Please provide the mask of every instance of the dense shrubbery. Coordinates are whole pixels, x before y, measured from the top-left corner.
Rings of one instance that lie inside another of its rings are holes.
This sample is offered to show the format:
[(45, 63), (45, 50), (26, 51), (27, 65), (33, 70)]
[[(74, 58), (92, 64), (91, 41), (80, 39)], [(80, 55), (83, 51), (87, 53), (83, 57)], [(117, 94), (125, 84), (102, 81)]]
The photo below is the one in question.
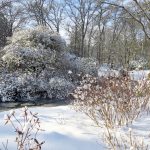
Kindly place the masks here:
[(68, 70), (72, 70), (75, 74), (82, 72), (83, 74), (88, 73), (96, 75), (97, 73), (97, 64), (96, 60), (88, 58), (81, 58), (66, 52), (66, 45), (65, 41), (61, 38), (59, 34), (52, 32), (46, 27), (39, 26), (33, 29), (28, 29), (15, 32), (11, 39), (9, 39), (9, 43), (2, 51), (0, 58), (1, 63), (0, 70), (1, 74), (0, 79), (0, 93), (1, 101), (22, 101), (29, 100), (46, 99), (65, 99), (68, 95), (74, 88), (78, 82), (78, 76), (73, 74), (72, 75), (68, 74)]
[(59, 53), (56, 52), (63, 52), (65, 48), (65, 42), (58, 34), (51, 32), (48, 28), (44, 27), (35, 27), (37, 28), (33, 29), (22, 30), (15, 33), (14, 34), (10, 40), (10, 44), (3, 49), (4, 56), (3, 54), (2, 59), (4, 63), (5, 63), (7, 68), (14, 71), (20, 69), (24, 71), (27, 69), (27, 70), (32, 72), (34, 70), (43, 69), (46, 67), (53, 67), (56, 62), (56, 58)]
[[(57, 58), (65, 49), (65, 41), (56, 33), (51, 32), (48, 28), (44, 27), (37, 27), (33, 29), (22, 30), (15, 33), (10, 40), (10, 44), (3, 49), (3, 53), (1, 57), (1, 61), (2, 63), (0, 68), (2, 73), (0, 82), (1, 88), (0, 93), (2, 101), (17, 101), (32, 100), (36, 100), (40, 98), (51, 98), (49, 93), (59, 91), (59, 88), (52, 89), (51, 87), (55, 86), (52, 82), (51, 86), (49, 83), (50, 77), (52, 77), (53, 72), (53, 68), (55, 68), (57, 63)], [(67, 92), (68, 81), (61, 79), (65, 81), (63, 81), (63, 87), (67, 93), (68, 92), (72, 90), (70, 86)], [(63, 98), (68, 95), (66, 94), (68, 93), (62, 95)], [(43, 77), (43, 72), (48, 72), (44, 75)], [(59, 98), (56, 93), (56, 98)], [(66, 87), (64, 83), (64, 82), (66, 82)]]
[(49, 65), (54, 64), (56, 59), (56, 53), (57, 52), (46, 49), (34, 48), (23, 47), (19, 45), (9, 45), (4, 48), (5, 53), (2, 57), (3, 62), (6, 64), (7, 65), (5, 65), (9, 72), (10, 71), (14, 71), (18, 70), (25, 71), (36, 72), (37, 70), (40, 71), (46, 68), (48, 64)]
[(76, 56), (69, 53), (64, 53), (62, 56), (60, 61), (65, 65), (65, 67), (72, 70), (76, 73), (90, 74), (91, 75), (97, 76), (98, 65), (98, 61), (96, 59), (92, 58), (86, 58), (76, 57)]
[(48, 92), (49, 96), (50, 97), (54, 98), (63, 99), (65, 97), (67, 97), (67, 95), (70, 91), (70, 89), (74, 89), (74, 85), (65, 79), (56, 77), (52, 78), (49, 80), (49, 91), (48, 89), (49, 93)]
[(120, 77), (118, 76), (122, 75), (122, 71), (124, 71), (120, 69), (120, 71), (111, 69), (110, 66), (106, 65), (108, 64), (105, 64), (101, 65), (98, 69), (98, 76), (101, 77)]
[(129, 64), (129, 69), (133, 70), (136, 69), (147, 69), (148, 67), (148, 61), (144, 58), (140, 57), (142, 58), (140, 58), (137, 60), (132, 60)]
[(64, 78), (55, 77), (49, 78), (46, 73), (42, 72), (39, 74), (38, 79), (36, 73), (26, 73), (12, 72), (14, 73), (6, 74), (2, 77), (1, 78), (0, 87), (0, 91), (1, 99), (3, 102), (8, 101), (25, 101), (29, 100), (32, 101), (44, 99), (53, 99), (51, 100), (62, 99), (67, 98), (68, 94), (75, 88), (74, 84)]
[(10, 41), (13, 45), (17, 43), (24, 47), (37, 47), (45, 49), (49, 49), (59, 51), (64, 51), (66, 47), (66, 45), (65, 41), (61, 38), (59, 34), (55, 32), (53, 32), (46, 27), (39, 26), (33, 29), (21, 30), (17, 32), (14, 33), (12, 39), (11, 37)]

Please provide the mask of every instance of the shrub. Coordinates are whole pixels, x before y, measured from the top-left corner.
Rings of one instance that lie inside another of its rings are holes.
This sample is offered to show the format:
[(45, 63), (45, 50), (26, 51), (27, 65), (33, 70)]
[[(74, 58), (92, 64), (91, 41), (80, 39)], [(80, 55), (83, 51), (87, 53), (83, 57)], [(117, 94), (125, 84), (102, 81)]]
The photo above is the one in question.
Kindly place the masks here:
[[(35, 150), (41, 150), (41, 148), (45, 141), (41, 142), (37, 139), (37, 134), (38, 136), (39, 131), (43, 131), (40, 126), (40, 121), (38, 117), (38, 113), (34, 113), (30, 111), (29, 110), (27, 107), (24, 107), (21, 112), (21, 117), (18, 117), (18, 116), (15, 111), (16, 110), (11, 110), (9, 114), (5, 115), (4, 120), (5, 118), (5, 125), (9, 123), (10, 123), (13, 128), (14, 129), (15, 129), (16, 134), (16, 138), (15, 140), (17, 147), (18, 150)], [(8, 149), (7, 146), (9, 145), (4, 145), (4, 147), (6, 150)]]
[(55, 59), (56, 54), (55, 51), (48, 50), (46, 49), (34, 48), (22, 47), (22, 46), (18, 44), (16, 45), (9, 45), (4, 48), (5, 53), (2, 57), (3, 62), (8, 69), (10, 71), (14, 71), (18, 70), (34, 72), (43, 70), (47, 65), (50, 65), (55, 63), (56, 57)]
[(148, 66), (148, 61), (144, 58), (138, 58), (140, 59), (130, 61), (129, 65), (129, 69), (133, 70), (136, 69), (146, 69)]
[(47, 48), (53, 49), (57, 51), (65, 51), (63, 50), (67, 47), (66, 46), (65, 40), (62, 39), (58, 33), (53, 32), (46, 27), (40, 26), (38, 26), (33, 29), (20, 30), (20, 31), (14, 33), (10, 41), (13, 45), (17, 43), (24, 47), (37, 47), (45, 49), (49, 49)]
[(66, 45), (65, 41), (61, 37), (58, 33), (53, 32), (46, 27), (40, 26), (38, 26), (32, 29), (20, 30), (21, 31), (14, 32), (13, 36), (8, 40), (10, 40), (9, 45), (4, 48), (1, 55), (2, 63), (5, 64), (8, 69), (8, 71), (14, 71), (18, 69), (21, 70), (36, 72), (36, 70), (40, 70), (46, 67), (55, 67), (55, 65), (59, 62), (56, 62), (57, 57), (59, 57), (60, 53), (65, 51)]
[[(107, 78), (103, 77), (99, 78), (93, 78), (92, 76), (86, 75), (81, 82), (81, 85), (75, 90), (73, 94), (74, 100), (74, 106), (73, 106), (76, 111), (79, 111), (84, 113), (94, 121), (96, 125), (104, 129), (103, 139), (108, 148), (116, 150), (117, 149), (140, 149), (147, 150), (149, 146), (142, 141), (135, 137), (133, 133), (127, 134), (122, 134), (120, 127), (127, 126), (130, 124), (145, 111), (149, 112), (149, 106), (150, 86), (150, 82), (148, 79), (143, 81), (134, 81), (127, 77), (121, 77), (117, 78), (111, 77)], [(119, 137), (118, 135), (119, 132)]]
[(42, 72), (37, 76), (37, 74), (28, 72), (29, 73), (23, 73), (15, 72), (8, 74), (3, 74), (0, 79), (0, 93), (1, 101), (5, 102), (8, 101), (26, 101), (28, 100), (33, 101), (40, 100), (40, 101), (45, 99), (58, 100), (67, 98), (69, 93), (73, 91), (74, 87), (73, 83), (68, 81), (64, 78), (58, 77), (52, 77), (50, 78), (49, 76), (51, 72), (45, 73), (45, 70)]
[(97, 76), (98, 62), (96, 59), (92, 58), (76, 57), (75, 55), (68, 53), (64, 53), (62, 56), (61, 61), (62, 63), (67, 69), (72, 70), (77, 73), (89, 74), (92, 75)]
[(141, 82), (134, 81), (127, 77), (113, 78), (101, 78), (99, 79), (88, 76), (89, 77), (84, 77), (83, 81), (81, 82), (81, 86), (76, 89), (73, 95), (75, 98), (74, 104), (76, 109), (85, 113), (96, 122), (97, 125), (102, 126), (101, 121), (103, 121), (104, 126), (111, 128), (113, 128), (117, 126), (128, 125), (126, 124), (132, 123), (132, 121), (138, 117), (142, 110), (146, 110), (145, 109), (149, 100), (149, 95), (150, 90), (149, 81)]
[(50, 97), (59, 99), (63, 99), (67, 97), (68, 97), (69, 93), (71, 93), (74, 89), (74, 85), (70, 82), (63, 78), (53, 77), (55, 78), (51, 78), (49, 81), (49, 83), (48, 96)]

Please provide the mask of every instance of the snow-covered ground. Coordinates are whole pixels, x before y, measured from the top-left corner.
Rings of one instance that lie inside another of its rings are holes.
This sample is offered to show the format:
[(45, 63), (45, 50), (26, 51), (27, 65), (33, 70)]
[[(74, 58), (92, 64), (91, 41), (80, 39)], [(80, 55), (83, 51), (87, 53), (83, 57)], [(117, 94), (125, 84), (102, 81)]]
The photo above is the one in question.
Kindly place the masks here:
[[(99, 68), (98, 71), (98, 77), (103, 77), (101, 76), (106, 77), (110, 76), (114, 77), (118, 77), (120, 75), (119, 71), (108, 68), (110, 67), (104, 66), (103, 68), (103, 66)], [(143, 80), (147, 78), (149, 73), (150, 73), (150, 70), (132, 70), (134, 71), (130, 71), (128, 72), (131, 79), (136, 80)]]
[(138, 70), (140, 71), (135, 70), (133, 71), (129, 71), (129, 76), (130, 74), (131, 79), (136, 80), (142, 80), (147, 78), (149, 73), (150, 73), (150, 70)]
[[(70, 106), (58, 106), (56, 107), (34, 107), (29, 109), (34, 112), (38, 112), (41, 122), (42, 127), (45, 131), (41, 132), (39, 137), (40, 141), (46, 140), (45, 141), (45, 143), (42, 148), (44, 150), (105, 150), (106, 148), (101, 139), (103, 131), (103, 129), (95, 127), (93, 123), (88, 117), (81, 113), (78, 113), (73, 110), (72, 110)], [(130, 126), (135, 134), (135, 135), (140, 137), (144, 139), (144, 142), (149, 143), (150, 141), (149, 134), (150, 136), (150, 117), (146, 115), (145, 114), (142, 118), (138, 119)], [(9, 112), (1, 112), (0, 115), (0, 143), (5, 142), (9, 139), (8, 149), (11, 150), (16, 150), (14, 140), (15, 134), (11, 127), (8, 125), (4, 126), (3, 115)], [(121, 130), (121, 132), (125, 131), (128, 132), (128, 127), (124, 129), (126, 130)], [(19, 114), (20, 110), (20, 109), (16, 110)], [(0, 147), (2, 147), (1, 144)]]
[[(38, 107), (30, 108), (31, 111), (39, 113), (39, 117), (41, 121), (42, 129), (46, 130), (42, 132), (41, 132), (39, 137), (40, 141), (45, 141), (45, 144), (44, 144), (42, 149), (45, 150), (95, 150), (106, 149), (100, 141), (99, 132), (100, 129), (94, 126), (93, 122), (87, 117), (84, 114), (78, 113), (73, 110), (72, 110), (70, 106), (58, 106), (56, 107)], [(11, 126), (8, 125), (4, 126), (4, 120), (3, 122), (4, 114), (10, 113), (8, 112), (1, 112), (0, 114), (0, 148), (2, 148), (1, 143), (7, 141), (7, 139), (9, 140), (8, 149), (11, 150), (16, 150), (14, 140), (15, 140), (14, 135), (15, 135), (14, 131)], [(17, 111), (20, 112), (19, 108)]]

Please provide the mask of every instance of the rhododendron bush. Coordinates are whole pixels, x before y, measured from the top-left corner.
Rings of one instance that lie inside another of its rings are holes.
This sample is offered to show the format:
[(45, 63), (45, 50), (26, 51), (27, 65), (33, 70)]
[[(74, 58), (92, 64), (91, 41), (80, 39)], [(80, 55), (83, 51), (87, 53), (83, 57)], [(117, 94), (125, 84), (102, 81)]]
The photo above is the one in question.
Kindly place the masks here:
[(6, 51), (5, 55), (3, 55), (2, 59), (5, 64), (6, 62), (6, 66), (8, 70), (9, 71), (13, 71), (17, 70), (35, 72), (37, 70), (43, 70), (45, 66), (46, 68), (47, 66), (45, 65), (49, 65), (54, 64), (56, 59), (55, 60), (56, 52), (54, 51), (52, 51), (48, 49), (33, 48), (23, 47), (19, 45), (9, 45), (4, 48), (4, 51)]
[(74, 72), (80, 73), (94, 75), (92, 76), (97, 76), (98, 66), (98, 61), (94, 58), (88, 58), (76, 57), (76, 56), (69, 53), (64, 53), (62, 56), (60, 61), (69, 69), (74, 70)]
[[(15, 33), (9, 41), (9, 45), (5, 46), (3, 50), (3, 54), (1, 57), (1, 63), (2, 61), (1, 67), (2, 73), (0, 77), (0, 89), (1, 101), (19, 101), (32, 100), (36, 100), (41, 97), (42, 98), (53, 98), (49, 97), (53, 86), (53, 83), (49, 83), (50, 78), (53, 77), (53, 71), (57, 66), (57, 57), (59, 57), (60, 53), (65, 50), (65, 42), (58, 33), (51, 32), (48, 28), (40, 26), (42, 27), (37, 27), (33, 29), (28, 29), (19, 31)], [(61, 86), (66, 90), (68, 86), (68, 82), (64, 80)], [(63, 94), (61, 98), (64, 98), (67, 94)], [(58, 89), (54, 88), (56, 89), (52, 91), (56, 93)], [(71, 90), (72, 85), (68, 90)], [(57, 98), (57, 95), (54, 96)], [(66, 86), (64, 82), (66, 82)], [(62, 80), (57, 79), (60, 81)]]
[(45, 49), (49, 48), (55, 50), (59, 51), (63, 51), (66, 47), (64, 46), (66, 45), (65, 40), (61, 38), (59, 34), (55, 32), (53, 32), (46, 27), (40, 26), (35, 27), (37, 28), (31, 29), (21, 30), (17, 32), (14, 33), (13, 36), (10, 40), (10, 41), (13, 45), (17, 43), (18, 43), (22, 46), (29, 47), (37, 47)]
[[(66, 43), (59, 34), (51, 31), (46, 27), (38, 26), (32, 29), (22, 30), (15, 32), (8, 42), (8, 45), (4, 47), (1, 53), (0, 60), (1, 63), (0, 68), (1, 73), (0, 78), (0, 100), (4, 102), (7, 101), (22, 101), (31, 100), (33, 101), (41, 99), (66, 99), (69, 93), (73, 91), (74, 87), (76, 86), (78, 82), (75, 74), (70, 75), (67, 70), (71, 70), (75, 73), (90, 73), (96, 74), (97, 69), (96, 67), (97, 65), (93, 59), (81, 58), (66, 52)], [(75, 57), (75, 61), (69, 61), (68, 55), (72, 57)]]

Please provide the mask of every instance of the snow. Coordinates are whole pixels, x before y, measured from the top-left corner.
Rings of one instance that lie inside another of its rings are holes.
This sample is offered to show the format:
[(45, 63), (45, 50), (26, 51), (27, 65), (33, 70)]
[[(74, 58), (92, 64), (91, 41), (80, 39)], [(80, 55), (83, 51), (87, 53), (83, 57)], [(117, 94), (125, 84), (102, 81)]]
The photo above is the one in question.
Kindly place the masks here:
[(100, 70), (99, 68), (98, 73), (98, 77), (118, 77), (119, 75), (119, 71), (115, 70), (110, 69), (112, 70)]
[[(33, 112), (37, 112), (39, 113), (39, 117), (41, 121), (41, 128), (45, 130), (46, 131), (41, 132), (39, 137), (40, 141), (45, 141), (45, 143), (43, 146), (43, 150), (94, 150), (105, 149), (105, 146), (100, 142), (99, 131), (100, 129), (94, 126), (93, 122), (87, 117), (84, 114), (78, 113), (73, 110), (72, 110), (70, 106), (58, 106), (56, 107), (37, 107), (31, 108), (29, 109)], [(4, 119), (3, 119), (5, 114), (10, 113), (8, 112), (1, 112), (0, 115), (0, 148), (2, 147), (1, 143), (4, 142), (4, 144), (7, 140), (9, 140), (9, 144), (8, 149), (15, 150), (15, 144), (14, 142), (15, 138), (15, 134), (12, 127), (8, 125), (4, 126)], [(20, 110), (20, 109), (16, 110), (19, 114)]]
[[(105, 150), (106, 146), (102, 143), (102, 135), (104, 131), (104, 129), (96, 127), (93, 123), (88, 117), (81, 113), (78, 113), (71, 109), (71, 106), (43, 107), (45, 106), (41, 107), (34, 107), (29, 109), (33, 112), (37, 112), (39, 113), (39, 117), (41, 121), (41, 127), (46, 131), (42, 131), (39, 135), (41, 135), (37, 138), (41, 140), (39, 141), (45, 141), (45, 143), (42, 148), (44, 150)], [(136, 136), (141, 138), (145, 140), (143, 141), (148, 144), (150, 141), (149, 137), (150, 133), (150, 125), (149, 127), (150, 122), (150, 118), (149, 116), (144, 114), (142, 117), (133, 122), (133, 124), (128, 126), (128, 127), (123, 128), (116, 132), (116, 134), (123, 134), (122, 135), (131, 130)], [(8, 149), (15, 150), (16, 150), (15, 144), (14, 141), (15, 134), (11, 126), (8, 125), (4, 126), (3, 116), (8, 113), (10, 112), (1, 112), (0, 115), (0, 148), (2, 147), (1, 143), (4, 142), (4, 144), (7, 140), (9, 140)], [(17, 112), (20, 113), (20, 109), (18, 109)]]
[(147, 78), (149, 73), (150, 73), (150, 70), (135, 70), (133, 71), (129, 71), (129, 76), (130, 74), (131, 79), (136, 80), (143, 80)]
[(150, 114), (144, 113), (142, 113), (141, 117), (135, 120), (132, 125), (128, 125), (130, 126), (124, 128), (126, 132), (130, 130), (133, 131), (131, 132), (135, 135), (135, 139), (136, 137), (138, 141), (138, 139), (145, 141), (144, 142), (146, 146), (147, 144), (150, 149), (150, 125), (149, 127), (150, 121)]
[[(104, 66), (103, 68), (103, 66), (99, 68), (98, 71), (98, 77), (110, 77), (108, 76), (114, 77), (118, 77), (119, 75), (119, 71), (108, 68), (110, 67), (106, 67)], [(147, 78), (149, 73), (150, 73), (150, 70), (132, 70), (134, 71), (130, 71), (128, 72), (131, 79), (134, 80), (143, 80)]]
[(119, 75), (119, 71), (111, 69), (109, 68), (111, 67), (107, 66), (107, 64), (105, 64), (101, 66), (98, 68), (98, 77), (111, 77), (109, 76), (114, 77), (118, 77)]

